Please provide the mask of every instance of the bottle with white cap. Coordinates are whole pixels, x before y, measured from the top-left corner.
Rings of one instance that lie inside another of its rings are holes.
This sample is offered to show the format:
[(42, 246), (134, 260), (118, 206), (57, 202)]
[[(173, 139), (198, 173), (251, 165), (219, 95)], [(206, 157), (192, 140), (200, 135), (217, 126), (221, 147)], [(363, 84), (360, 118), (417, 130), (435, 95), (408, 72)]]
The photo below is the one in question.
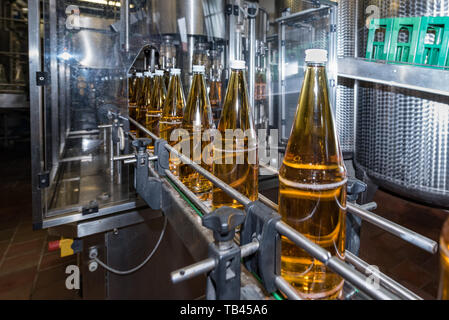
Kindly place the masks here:
[[(162, 109), (164, 105), (166, 97), (166, 89), (164, 79), (164, 70), (155, 70), (155, 76), (153, 82), (153, 86), (149, 105), (147, 105), (145, 126), (147, 129), (159, 137), (159, 122), (161, 117)], [(153, 144), (149, 146), (149, 149), (153, 149), (154, 145)]]
[[(328, 92), (328, 82), (326, 72), (327, 50), (306, 50), (306, 59), (307, 67), (295, 117), (285, 156), (279, 172), (279, 212), (283, 221), (318, 245), (329, 251), (332, 255), (344, 259), (345, 245), (345, 223), (347, 175), (335, 128)], [(342, 293), (343, 279), (320, 262), (288, 240), (283, 237), (281, 256), (281, 275), (308, 299), (337, 299)]]
[[(182, 128), (189, 133), (189, 154), (184, 154), (207, 170), (211, 171), (210, 163), (206, 157), (211, 158), (211, 149), (209, 144), (202, 141), (202, 137), (213, 127), (211, 107), (207, 93), (205, 81), (205, 65), (193, 65), (193, 77), (191, 87), (189, 93), (182, 123)], [(212, 185), (210, 181), (205, 178), (186, 164), (180, 164), (180, 179), (186, 186), (203, 200), (208, 200)]]
[[(246, 66), (245, 61), (232, 61), (230, 65), (231, 69), (231, 73), (222, 112), (217, 129), (221, 136), (213, 145), (213, 174), (220, 179), (234, 188), (252, 201), (258, 200), (258, 159), (257, 136), (249, 103), (247, 89), (245, 70)], [(242, 205), (219, 188), (214, 188), (212, 196), (212, 204), (215, 209), (224, 206), (238, 208), (242, 208)]]
[[(168, 142), (172, 146), (176, 145), (179, 141), (172, 139), (172, 132), (176, 129), (181, 127), (183, 116), (183, 112), (185, 105), (185, 99), (180, 74), (181, 76), (181, 69), (170, 69), (170, 79), (167, 94), (162, 112), (162, 116), (160, 122), (160, 137)], [(170, 159), (170, 169), (173, 174), (178, 175), (179, 166), (176, 159)]]

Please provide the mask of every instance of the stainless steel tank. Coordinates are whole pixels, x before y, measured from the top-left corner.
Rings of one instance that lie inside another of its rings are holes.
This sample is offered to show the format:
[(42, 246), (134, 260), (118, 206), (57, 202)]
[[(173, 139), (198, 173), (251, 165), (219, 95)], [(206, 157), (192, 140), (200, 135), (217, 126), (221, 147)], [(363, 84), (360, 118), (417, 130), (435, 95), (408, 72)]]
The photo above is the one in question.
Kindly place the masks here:
[(186, 34), (190, 36), (206, 36), (223, 39), (225, 38), (225, 16), (224, 12), (225, 0), (155, 0), (151, 2), (152, 19), (154, 20), (152, 34), (175, 34), (180, 33), (179, 24), (185, 22)]
[[(447, 97), (440, 96), (409, 90), (392, 87), (361, 82), (359, 90), (359, 102), (357, 106), (357, 120), (355, 154), (355, 163), (358, 168), (364, 170), (377, 184), (404, 196), (435, 205), (449, 207), (449, 105)], [(381, 17), (444, 16), (449, 16), (449, 0), (438, 0), (428, 1), (418, 0), (368, 1), (364, 0), (362, 4), (361, 14), (368, 5), (375, 5), (379, 7)], [(366, 49), (367, 30), (365, 26), (360, 25), (359, 53), (363, 56)]]

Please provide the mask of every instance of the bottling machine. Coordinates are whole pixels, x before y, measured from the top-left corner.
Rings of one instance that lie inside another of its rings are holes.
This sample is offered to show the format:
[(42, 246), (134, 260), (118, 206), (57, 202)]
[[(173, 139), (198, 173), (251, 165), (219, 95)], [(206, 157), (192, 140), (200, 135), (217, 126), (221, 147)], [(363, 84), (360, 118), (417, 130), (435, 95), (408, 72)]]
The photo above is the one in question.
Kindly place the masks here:
[[(346, 280), (342, 299), (421, 299), (417, 295), (382, 273), (376, 273), (380, 287), (375, 287), (367, 279), (373, 270), (358, 257), (360, 222), (371, 223), (431, 253), (437, 253), (436, 242), (370, 212), (377, 206), (370, 200), (378, 185), (420, 201), (447, 207), (449, 189), (447, 151), (449, 76), (447, 68), (427, 69), (424, 76), (421, 67), (414, 64), (392, 64), (364, 59), (368, 33), (366, 22), (374, 5), (378, 18), (419, 15), (449, 15), (449, 1), (414, 1), (298, 0), (276, 1), (212, 0), (132, 0), (110, 1), (76, 0), (29, 0), (28, 15), (32, 166), (33, 226), (74, 241), (77, 245), (84, 298), (253, 299), (302, 298), (280, 275), (279, 238), (285, 236)], [(128, 77), (134, 71), (181, 68), (186, 94), (190, 85), (194, 64), (206, 65), (208, 84), (213, 80), (220, 83), (224, 93), (229, 76), (229, 63), (233, 60), (245, 60), (247, 65), (249, 101), (257, 128), (268, 130), (268, 135), (258, 141), (266, 160), (260, 170), (259, 201), (252, 202), (187, 158), (128, 116)], [(347, 253), (344, 261), (312, 243), (280, 220), (273, 195), (277, 194), (277, 170), (288, 140), (304, 73), (303, 65), (305, 50), (311, 48), (326, 49), (329, 53), (329, 86), (340, 140), (349, 172), (347, 218)], [(245, 207), (245, 214), (225, 208), (212, 212), (208, 203), (200, 200), (168, 170), (169, 151), (174, 153)], [(130, 125), (135, 126), (147, 139), (136, 139), (130, 132)], [(148, 138), (155, 143), (154, 153), (147, 152)]]

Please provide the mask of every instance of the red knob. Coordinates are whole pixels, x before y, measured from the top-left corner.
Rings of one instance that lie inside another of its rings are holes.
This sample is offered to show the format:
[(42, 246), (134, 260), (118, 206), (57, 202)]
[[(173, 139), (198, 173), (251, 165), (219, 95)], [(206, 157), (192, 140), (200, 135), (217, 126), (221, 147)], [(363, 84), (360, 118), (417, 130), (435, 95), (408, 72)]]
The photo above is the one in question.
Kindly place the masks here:
[(56, 240), (54, 241), (50, 241), (48, 244), (48, 251), (55, 251), (59, 249), (60, 247), (60, 240)]

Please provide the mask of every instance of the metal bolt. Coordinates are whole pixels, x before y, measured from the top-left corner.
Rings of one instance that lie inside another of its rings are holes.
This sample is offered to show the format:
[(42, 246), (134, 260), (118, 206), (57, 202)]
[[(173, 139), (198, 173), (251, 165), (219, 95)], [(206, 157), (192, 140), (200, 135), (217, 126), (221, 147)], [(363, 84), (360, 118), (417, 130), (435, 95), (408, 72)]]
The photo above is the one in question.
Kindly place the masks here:
[(98, 268), (98, 263), (95, 261), (93, 261), (89, 263), (88, 268), (90, 272), (95, 272)]
[(89, 257), (90, 259), (94, 259), (98, 257), (98, 249), (95, 247), (91, 247), (89, 250)]

